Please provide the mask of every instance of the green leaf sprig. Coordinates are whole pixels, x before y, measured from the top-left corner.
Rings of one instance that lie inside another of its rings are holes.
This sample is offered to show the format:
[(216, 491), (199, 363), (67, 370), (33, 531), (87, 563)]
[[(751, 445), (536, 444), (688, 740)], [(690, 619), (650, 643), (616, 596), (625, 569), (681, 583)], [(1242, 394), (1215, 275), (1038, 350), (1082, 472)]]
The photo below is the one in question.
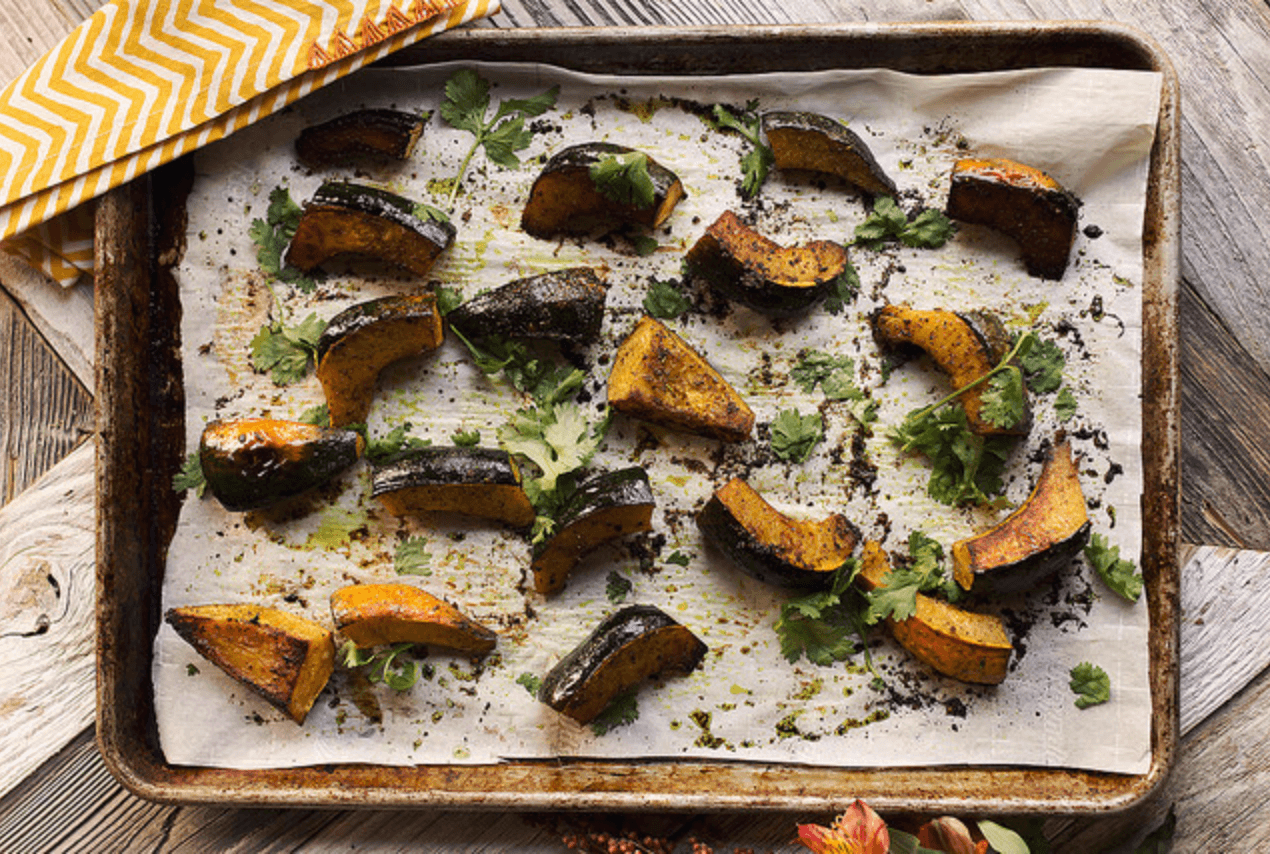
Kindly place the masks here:
[(803, 417), (795, 408), (781, 411), (773, 421), (770, 428), (772, 452), (780, 459), (797, 463), (805, 462), (809, 457), (814, 447), (823, 439), (824, 432), (823, 417), (818, 411)]
[(601, 195), (614, 202), (645, 210), (654, 204), (656, 196), (655, 187), (650, 174), (648, 155), (639, 151), (608, 154), (589, 167), (589, 175), (594, 186)]
[(192, 489), (198, 498), (202, 498), (206, 488), (206, 479), (202, 469), (198, 452), (191, 452), (184, 462), (180, 471), (173, 476), (172, 484), (173, 490), (179, 494)]
[(1110, 697), (1110, 680), (1108, 674), (1101, 668), (1089, 662), (1083, 662), (1071, 669), (1069, 686), (1073, 693), (1078, 694), (1075, 704), (1080, 710), (1107, 702)]
[[(269, 374), (275, 385), (282, 386), (301, 381), (307, 374), (311, 365), (316, 363), (318, 342), (327, 324), (312, 313), (297, 325), (291, 325), (280, 319), (263, 325), (250, 343), (250, 362), (256, 371)], [(280, 305), (275, 297), (274, 304)]]
[(282, 255), (297, 229), (304, 209), (292, 200), (286, 187), (277, 186), (270, 193), (265, 219), (253, 218), (248, 234), (257, 248), (257, 262), (269, 277), (294, 285), (304, 293), (312, 292), (316, 286), (314, 280), (295, 268), (283, 264)]
[(712, 112), (715, 123), (721, 128), (734, 131), (750, 142), (753, 147), (740, 160), (742, 172), (741, 197), (747, 201), (757, 195), (774, 162), (774, 155), (770, 147), (763, 142), (760, 135), (761, 121), (758, 111), (758, 100), (749, 100), (740, 115), (734, 114), (722, 105), (714, 105)]
[(783, 656), (792, 664), (804, 656), (815, 665), (826, 666), (845, 660), (862, 649), (866, 668), (873, 674), (875, 684), (881, 684), (882, 678), (874, 668), (867, 644), (868, 626), (865, 619), (869, 603), (853, 583), (860, 570), (860, 561), (851, 558), (837, 569), (827, 589), (792, 598), (782, 605), (780, 615), (774, 626)]
[(897, 241), (912, 248), (937, 248), (945, 244), (955, 232), (952, 222), (938, 209), (926, 209), (921, 211), (911, 220), (891, 196), (881, 196), (875, 200), (873, 210), (854, 231), (854, 244), (870, 249), (877, 250), (890, 241)]
[(555, 106), (559, 90), (558, 86), (527, 99), (507, 99), (500, 102), (492, 117), (487, 118), (490, 101), (490, 82), (471, 69), (459, 69), (446, 81), (439, 111), (443, 119), (453, 127), (470, 132), (474, 139), (461, 164), (447, 201), (447, 208), (452, 211), (465, 173), (478, 149), (483, 149), (488, 160), (506, 168), (517, 168), (521, 163), (515, 152), (525, 149), (533, 139), (533, 131), (525, 127), (525, 119), (539, 116)]
[(811, 350), (802, 352), (797, 363), (790, 371), (790, 377), (804, 392), (812, 393), (818, 385), (827, 400), (860, 400), (864, 397), (863, 393), (855, 384), (854, 374), (855, 368), (854, 360), (848, 356), (837, 357), (822, 351)]
[(432, 574), (431, 563), (431, 553), (427, 551), (428, 540), (420, 535), (406, 539), (398, 543), (394, 555), (394, 569), (397, 575), (411, 575), (428, 576)]
[(409, 643), (398, 643), (385, 648), (375, 649), (359, 647), (349, 640), (341, 648), (339, 654), (342, 665), (348, 669), (366, 668), (366, 679), (373, 683), (382, 683), (399, 692), (409, 690), (419, 679), (419, 671), (416, 661), (408, 655), (415, 644)]
[(682, 315), (692, 308), (693, 302), (681, 292), (674, 281), (653, 279), (644, 297), (642, 304), (646, 313), (658, 319), (667, 320), (675, 319)]
[(603, 736), (614, 729), (628, 725), (638, 719), (639, 713), (637, 702), (637, 689), (633, 688), (615, 697), (590, 723), (593, 734), (597, 736)]
[(1133, 561), (1121, 558), (1119, 546), (1112, 546), (1102, 534), (1094, 533), (1083, 550), (1084, 556), (1108, 588), (1126, 600), (1136, 602), (1143, 591), (1143, 579)]
[(908, 546), (911, 562), (909, 566), (894, 568), (884, 576), (880, 585), (865, 595), (869, 605), (864, 621), (870, 626), (886, 619), (904, 620), (916, 614), (917, 593), (938, 594), (952, 602), (962, 599), (962, 592), (953, 579), (945, 577), (943, 546), (919, 530), (910, 532)]
[(365, 459), (372, 464), (380, 464), (404, 452), (426, 447), (432, 444), (431, 440), (408, 435), (413, 425), (408, 422), (404, 422), (380, 437), (369, 437), (365, 424), (355, 424), (349, 426), (361, 433), (366, 443)]

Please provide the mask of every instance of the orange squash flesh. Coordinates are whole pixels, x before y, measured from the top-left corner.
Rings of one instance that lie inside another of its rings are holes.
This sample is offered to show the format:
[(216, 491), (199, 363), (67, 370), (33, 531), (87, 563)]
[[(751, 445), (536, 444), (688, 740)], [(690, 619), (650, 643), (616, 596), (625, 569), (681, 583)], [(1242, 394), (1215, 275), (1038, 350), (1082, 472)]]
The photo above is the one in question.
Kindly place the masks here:
[(330, 599), (332, 615), (337, 629), (358, 646), (368, 647), (400, 643), (411, 643), (439, 646), (464, 652), (483, 654), (493, 649), (497, 640), (496, 634), (465, 615), (451, 604), (411, 585), (389, 583), (355, 585), (335, 590)]
[(333, 672), (335, 650), (331, 631), (311, 621), (273, 608), (249, 604), (213, 604), (169, 609), (165, 619), (196, 651), (235, 679), (249, 687), (296, 722), (302, 723)]
[(372, 403), (376, 382), (382, 369), (401, 359), (439, 348), (443, 339), (442, 319), (436, 308), (434, 294), (428, 293), (388, 297), (353, 306), (333, 319), (319, 341), (316, 374), (322, 386), (328, 406), (331, 426), (337, 427), (366, 422)]
[(1061, 441), (1052, 448), (1032, 493), (1014, 513), (987, 531), (953, 544), (951, 551), (955, 580), (963, 589), (989, 593), (1008, 593), (1026, 590), (1069, 563), (1083, 548), (1088, 539), (1090, 528), (1087, 508), (1079, 480), (1079, 471), (1073, 458), (1069, 441)]
[(801, 169), (837, 175), (872, 195), (897, 195), (897, 189), (894, 183), (883, 171), (868, 147), (858, 135), (842, 124), (825, 116), (807, 112), (768, 111), (762, 115), (762, 126), (771, 148), (777, 169)]
[[(945, 601), (918, 593), (914, 615), (904, 620), (887, 619), (887, 625), (896, 641), (917, 658), (942, 674), (961, 681), (982, 684), (1000, 684), (1006, 677), (1013, 648), (1000, 618), (959, 608)], [(861, 569), (856, 583), (867, 592), (879, 587), (892, 568), (886, 553), (877, 542), (869, 541), (863, 546)]]
[(749, 436), (755, 421), (754, 413), (740, 396), (706, 360), (658, 320), (646, 315), (618, 349), (608, 381), (608, 402), (614, 409), (637, 418), (728, 442), (741, 442)]
[[(924, 351), (948, 377), (953, 389), (960, 389), (989, 373), (1009, 351), (1010, 342), (1004, 330), (991, 314), (961, 314), (944, 309), (918, 310), (904, 304), (891, 304), (881, 308), (873, 315), (872, 326), (875, 339), (884, 346), (913, 345)], [(987, 389), (987, 382), (961, 394), (958, 399), (964, 407), (969, 428), (979, 435), (1025, 435), (1031, 424), (1030, 410), (1025, 397), (1025, 416), (1012, 427), (999, 427), (984, 419), (982, 396)]]

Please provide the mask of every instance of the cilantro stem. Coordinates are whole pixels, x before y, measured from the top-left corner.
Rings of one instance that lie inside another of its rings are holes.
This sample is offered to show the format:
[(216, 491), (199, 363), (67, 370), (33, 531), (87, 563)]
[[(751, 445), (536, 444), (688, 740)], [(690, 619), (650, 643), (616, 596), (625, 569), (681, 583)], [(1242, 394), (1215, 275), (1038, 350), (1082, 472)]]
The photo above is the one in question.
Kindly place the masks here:
[(461, 163), (447, 199), (447, 213), (453, 214), (458, 192), (463, 178), (468, 167), (483, 139), (484, 134), (476, 134), (476, 139)]

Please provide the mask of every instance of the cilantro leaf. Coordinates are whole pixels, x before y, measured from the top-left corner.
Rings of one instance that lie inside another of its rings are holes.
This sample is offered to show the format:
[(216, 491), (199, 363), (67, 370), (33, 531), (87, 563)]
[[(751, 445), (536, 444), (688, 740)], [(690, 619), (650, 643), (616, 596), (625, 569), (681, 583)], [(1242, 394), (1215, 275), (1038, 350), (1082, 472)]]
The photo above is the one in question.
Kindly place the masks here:
[(859, 562), (852, 558), (837, 570), (828, 590), (817, 591), (788, 600), (781, 608), (781, 613), (774, 627), (780, 642), (782, 655), (792, 663), (805, 655), (812, 663), (823, 666), (847, 659), (863, 642), (864, 623), (862, 617), (865, 601), (850, 587), (859, 570)]
[(674, 564), (685, 568), (690, 562), (691, 556), (683, 553), (676, 549), (669, 556), (664, 559), (666, 563)]
[(500, 103), (492, 118), (485, 119), (490, 102), (489, 82), (472, 69), (459, 69), (445, 82), (445, 95), (439, 109), (442, 118), (453, 127), (473, 134), (474, 139), (462, 162), (451, 189), (447, 205), (451, 210), (469, 164), (478, 149), (483, 149), (490, 160), (500, 166), (514, 168), (521, 164), (515, 152), (525, 149), (533, 138), (533, 131), (525, 127), (524, 119), (537, 116), (554, 107), (559, 90), (558, 86), (528, 99), (508, 99)]
[(302, 423), (323, 427), (330, 427), (329, 405), (324, 403), (304, 410), (297, 420)]
[(1059, 392), (1054, 401), (1054, 408), (1056, 416), (1060, 422), (1065, 423), (1071, 419), (1075, 414), (1077, 410), (1077, 403), (1070, 389), (1063, 387)]
[(442, 286), (438, 286), (435, 291), (436, 295), (436, 302), (438, 311), (443, 318), (463, 303), (463, 298), (461, 293), (458, 289)]
[(651, 316), (665, 320), (677, 318), (692, 308), (692, 301), (683, 295), (679, 290), (674, 281), (653, 279), (645, 296), (642, 304), (645, 311)]
[(818, 350), (810, 350), (802, 353), (797, 364), (790, 372), (790, 377), (804, 392), (812, 393), (818, 384), (828, 400), (861, 400), (864, 394), (855, 386), (854, 379), (855, 363), (851, 357), (836, 357)]
[(597, 736), (603, 736), (612, 730), (632, 723), (640, 716), (637, 704), (637, 690), (633, 688), (614, 698), (590, 723), (592, 732)]
[(954, 406), (947, 406), (934, 410), (911, 411), (900, 426), (890, 432), (890, 439), (904, 451), (924, 454), (933, 465), (927, 493), (942, 504), (958, 506), (970, 503), (986, 503), (1003, 489), (1002, 477), (1006, 459), (1014, 444), (1013, 438), (1002, 436), (982, 437), (969, 430), (964, 409)]
[(292, 200), (286, 187), (277, 186), (270, 193), (265, 219), (254, 218), (248, 230), (248, 235), (257, 247), (257, 264), (271, 277), (292, 283), (305, 292), (311, 292), (315, 286), (312, 279), (305, 276), (297, 269), (283, 266), (282, 256), (289, 242), (294, 235), (303, 212), (302, 208)]
[(1103, 535), (1094, 533), (1082, 552), (1098, 575), (1111, 590), (1128, 601), (1135, 602), (1139, 599), (1143, 588), (1143, 579), (1133, 561), (1120, 558), (1120, 546), (1111, 546)]
[(412, 209), (412, 214), (418, 219), (422, 221), (434, 221), (440, 223), (448, 223), (450, 220), (449, 216), (443, 211), (435, 207), (422, 202), (417, 202)]
[(1039, 339), (1026, 353), (1020, 353), (1019, 362), (1026, 376), (1028, 389), (1034, 393), (1043, 394), (1057, 390), (1062, 384), (1065, 357), (1061, 349), (1052, 341)]
[(409, 422), (404, 422), (381, 437), (371, 438), (367, 435), (365, 425), (354, 425), (354, 429), (359, 429), (366, 441), (365, 457), (371, 464), (379, 464), (403, 452), (430, 446), (432, 441), (407, 435), (412, 426)]
[(534, 463), (541, 472), (536, 486), (546, 492), (553, 491), (560, 475), (574, 471), (585, 466), (597, 450), (607, 428), (607, 419), (598, 426), (593, 426), (587, 421), (578, 404), (568, 400), (544, 409), (523, 409), (516, 412), (508, 423), (498, 428), (498, 437), (503, 448)]
[(610, 571), (606, 578), (606, 596), (609, 602), (613, 604), (618, 604), (624, 601), (627, 595), (633, 587), (633, 583), (627, 578), (615, 571)]
[(427, 538), (417, 536), (408, 538), (398, 543), (394, 555), (394, 568), (397, 575), (413, 575), (428, 576), (432, 574), (430, 565), (431, 555), (427, 550)]
[(782, 410), (771, 423), (771, 448), (778, 458), (789, 461), (801, 463), (807, 460), (814, 447), (823, 437), (823, 419), (819, 411), (803, 417), (796, 409)]
[(955, 227), (943, 212), (936, 209), (924, 209), (905, 226), (899, 235), (899, 239), (904, 245), (915, 248), (937, 248), (945, 244), (954, 235)]
[(206, 488), (206, 480), (202, 469), (198, 452), (191, 452), (187, 457), (180, 471), (173, 476), (172, 487), (175, 492), (180, 493), (190, 490), (194, 490), (196, 497), (202, 498)]
[(454, 445), (460, 447), (473, 447), (479, 444), (481, 437), (480, 429), (474, 429), (470, 430), (459, 430), (453, 433), (451, 438)]
[(538, 405), (545, 406), (566, 398), (580, 388), (585, 376), (581, 370), (567, 366), (558, 366), (551, 361), (536, 357), (525, 344), (494, 335), (483, 337), (475, 344), (455, 328), (451, 330), (470, 352), (479, 368), (488, 375), (502, 372), (517, 390), (530, 394)]
[(981, 396), (982, 405), (981, 414), (986, 421), (996, 427), (1007, 429), (1019, 423), (1026, 415), (1026, 408), (1022, 374), (1015, 368), (1007, 366), (1007, 368), (993, 375), (988, 382), (988, 387)]
[(833, 282), (833, 290), (823, 304), (825, 308), (831, 315), (839, 315), (845, 308), (846, 304), (855, 300), (860, 288), (860, 281), (857, 271), (848, 259), (845, 268)]
[(753, 147), (741, 157), (740, 164), (742, 172), (741, 197), (747, 200), (757, 195), (774, 162), (774, 155), (770, 147), (763, 143), (760, 137), (761, 119), (757, 112), (758, 104), (757, 100), (750, 100), (739, 116), (735, 115), (722, 105), (714, 105), (712, 112), (714, 120), (719, 128), (734, 131), (750, 142)]
[(646, 257), (655, 253), (660, 246), (655, 237), (647, 235), (638, 235), (632, 241), (633, 249), (638, 257)]
[(279, 322), (262, 326), (250, 343), (250, 361), (256, 371), (269, 374), (275, 385), (288, 385), (299, 381), (307, 375), (310, 363), (316, 361), (318, 341), (327, 324), (311, 313), (300, 325), (292, 326)]
[(516, 679), (516, 683), (526, 688), (529, 693), (536, 697), (541, 686), (542, 682), (542, 678), (529, 672), (526, 672), (519, 675)]
[(911, 562), (908, 567), (893, 569), (883, 577), (881, 585), (866, 595), (869, 605), (865, 620), (871, 625), (888, 618), (902, 621), (915, 614), (917, 593), (942, 593), (954, 601), (961, 596), (956, 583), (944, 578), (943, 551), (942, 546), (919, 530), (915, 530), (909, 535), (908, 546)]
[(924, 209), (911, 221), (892, 197), (882, 196), (875, 200), (873, 210), (854, 231), (854, 243), (874, 250), (880, 249), (888, 241), (896, 240), (907, 246), (915, 248), (936, 248), (943, 245), (955, 233), (955, 227), (942, 212), (935, 209)]
[(655, 188), (649, 172), (647, 155), (638, 150), (624, 153), (607, 155), (590, 167), (589, 174), (592, 182), (600, 194), (612, 201), (641, 209), (652, 207), (655, 200)]
[(370, 683), (382, 683), (397, 691), (406, 691), (418, 681), (419, 672), (416, 661), (407, 656), (414, 645), (410, 643), (401, 643), (377, 650), (359, 647), (349, 640), (339, 649), (339, 661), (346, 669), (367, 668), (366, 677)]
[(1078, 695), (1074, 705), (1081, 709), (1107, 702), (1110, 697), (1110, 680), (1108, 674), (1101, 668), (1088, 662), (1083, 662), (1071, 669), (1069, 686), (1073, 693)]

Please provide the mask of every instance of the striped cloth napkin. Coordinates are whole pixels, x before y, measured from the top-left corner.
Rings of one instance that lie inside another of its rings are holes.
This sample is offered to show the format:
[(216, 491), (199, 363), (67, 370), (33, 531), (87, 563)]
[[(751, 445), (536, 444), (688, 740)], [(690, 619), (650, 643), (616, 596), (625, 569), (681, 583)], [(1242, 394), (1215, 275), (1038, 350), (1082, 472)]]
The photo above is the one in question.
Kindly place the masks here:
[(223, 138), (371, 62), (433, 34), (499, 11), (499, 0), (111, 0), (0, 93), (0, 235), (0, 247), (68, 286), (92, 265), (92, 198), (201, 146)]

